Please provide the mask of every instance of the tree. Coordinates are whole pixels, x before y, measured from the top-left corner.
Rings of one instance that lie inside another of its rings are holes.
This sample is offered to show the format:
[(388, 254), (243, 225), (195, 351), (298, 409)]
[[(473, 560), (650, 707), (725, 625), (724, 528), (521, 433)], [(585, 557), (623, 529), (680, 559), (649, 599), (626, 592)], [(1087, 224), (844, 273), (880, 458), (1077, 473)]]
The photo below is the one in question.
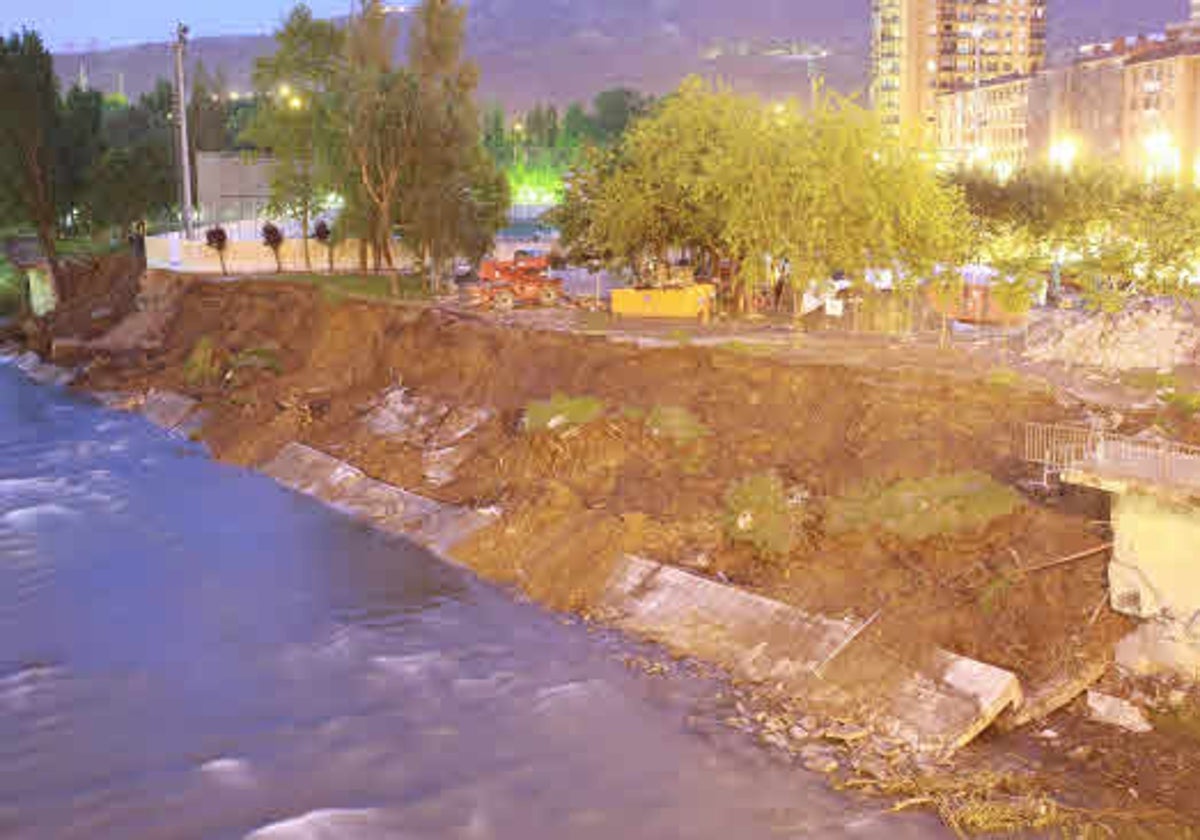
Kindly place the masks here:
[(333, 230), (325, 220), (320, 220), (314, 228), (313, 237), (326, 248), (327, 254), (329, 271), (332, 273), (334, 268), (334, 245)]
[(58, 217), (66, 220), (72, 232), (87, 228), (91, 221), (86, 199), (93, 169), (103, 154), (102, 121), (104, 107), (102, 95), (97, 91), (72, 87), (60, 104), (55, 135), (57, 184), (55, 189)]
[(206, 231), (206, 245), (216, 251), (218, 255), (221, 267), (222, 275), (227, 275), (227, 270), (225, 252), (226, 252), (228, 243), (228, 237), (226, 231), (220, 226), (216, 226)]
[(739, 310), (746, 307), (758, 287), (773, 280), (781, 265), (788, 264), (794, 295), (840, 271), (861, 282), (869, 269), (891, 269), (910, 294), (941, 260), (955, 266), (969, 243), (970, 222), (960, 193), (940, 181), (929, 159), (891, 139), (875, 116), (850, 101), (821, 92), (815, 108), (804, 114), (797, 105), (771, 105), (692, 78), (629, 129), (611, 155), (592, 154), (572, 173), (563, 210), (555, 215), (571, 251), (599, 254), (630, 267), (646, 282), (653, 278), (647, 270), (664, 264), (670, 252), (681, 248), (712, 268), (724, 261), (737, 265), (730, 291)]
[(96, 225), (116, 227), (125, 233), (152, 214), (164, 214), (168, 212), (173, 200), (175, 185), (170, 155), (166, 146), (150, 142), (142, 142), (135, 146), (108, 149), (92, 169), (85, 199), (91, 219)]
[[(275, 36), (277, 47), (275, 54), (256, 61), (254, 80), (260, 104), (243, 136), (272, 154), (272, 210), (297, 220), (304, 231), (308, 231), (311, 218), (323, 207), (324, 198), (334, 185), (336, 167), (330, 155), (328, 135), (333, 129), (332, 94), (337, 84), (340, 61), (345, 46), (344, 33), (330, 22), (316, 20), (307, 6), (297, 5)], [(307, 234), (303, 242), (306, 267), (312, 269)]]
[(280, 252), (284, 241), (284, 237), (280, 228), (271, 222), (268, 222), (263, 225), (261, 233), (264, 245), (270, 249), (274, 257), (277, 268), (277, 274), (282, 272), (281, 256)]
[(614, 142), (623, 135), (625, 131), (634, 120), (648, 112), (651, 103), (649, 99), (636, 91), (626, 88), (616, 88), (603, 91), (596, 96), (593, 101), (594, 116), (592, 122), (595, 140), (602, 144)]
[(20, 209), (23, 218), (36, 228), (40, 246), (49, 264), (52, 291), (58, 297), (55, 202), (56, 164), (53, 144), (57, 125), (58, 90), (51, 57), (37, 33), (27, 30), (0, 40), (0, 144), (0, 191), (7, 193), (5, 202)]
[(491, 215), (480, 211), (480, 196), (475, 190), (481, 183), (492, 184), (495, 179), (485, 170), (495, 162), (478, 154), (481, 147), (478, 112), (473, 98), (478, 81), (478, 68), (464, 57), (466, 8), (450, 0), (423, 0), (415, 12), (409, 39), (409, 67), (415, 79), (418, 111), (411, 143), (411, 180), (404, 192), (401, 216), (403, 228), (412, 245), (426, 258), (432, 286), (437, 289), (449, 260), (458, 253), (478, 244), (481, 232), (470, 225)]

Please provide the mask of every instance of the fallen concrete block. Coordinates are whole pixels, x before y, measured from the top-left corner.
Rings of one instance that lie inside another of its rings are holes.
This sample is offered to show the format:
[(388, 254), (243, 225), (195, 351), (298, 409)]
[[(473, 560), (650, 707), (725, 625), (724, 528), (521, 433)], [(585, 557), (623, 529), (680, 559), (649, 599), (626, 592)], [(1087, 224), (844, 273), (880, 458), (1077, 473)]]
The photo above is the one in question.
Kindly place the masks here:
[(265, 473), (291, 489), (319, 498), (352, 515), (369, 521), (383, 530), (405, 537), (450, 559), (447, 555), (454, 546), (489, 521), (489, 517), (476, 511), (443, 504), (371, 478), (355, 467), (318, 450), (293, 441), (284, 447), (274, 459), (262, 468)]
[(1152, 727), (1138, 707), (1126, 700), (1096, 691), (1088, 691), (1087, 701), (1090, 717), (1094, 720), (1120, 728), (1133, 733), (1145, 733), (1151, 731)]
[(904, 740), (916, 749), (926, 753), (953, 752), (970, 742), (995, 722), (1007, 709), (1018, 707), (1022, 701), (1022, 691), (1018, 678), (1009, 671), (945, 651), (935, 652), (927, 666), (904, 681), (887, 697), (881, 698), (885, 731)]
[(1200, 637), (1178, 622), (1166, 621), (1144, 622), (1119, 642), (1115, 648), (1116, 663), (1124, 670), (1140, 676), (1176, 675), (1193, 682), (1200, 682)]
[(145, 395), (141, 407), (141, 412), (149, 421), (162, 428), (172, 431), (177, 431), (197, 408), (199, 401), (171, 391), (151, 390)]
[[(853, 621), (810, 615), (795, 607), (638, 557), (628, 557), (614, 572), (603, 602), (617, 627), (652, 639), (678, 652), (726, 665), (742, 678), (779, 685), (803, 694), (812, 687), (815, 672), (854, 638), (859, 625)], [(944, 651), (935, 651), (922, 672), (898, 674), (876, 704), (877, 726), (921, 752), (948, 753), (972, 740), (1008, 708), (1020, 704), (1022, 696), (1019, 680), (1011, 672)]]
[(1107, 659), (1094, 659), (1083, 663), (1076, 669), (1058, 675), (1027, 692), (1023, 703), (999, 719), (996, 723), (1001, 730), (1009, 731), (1043, 719), (1072, 702), (1100, 680), (1111, 664)]

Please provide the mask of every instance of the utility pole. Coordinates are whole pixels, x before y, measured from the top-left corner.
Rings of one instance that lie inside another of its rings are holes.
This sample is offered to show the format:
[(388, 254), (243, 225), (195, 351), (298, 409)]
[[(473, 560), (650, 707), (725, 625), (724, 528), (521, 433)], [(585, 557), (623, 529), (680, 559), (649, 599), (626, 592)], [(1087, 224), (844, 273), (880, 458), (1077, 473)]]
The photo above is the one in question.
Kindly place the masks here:
[(172, 46), (174, 54), (174, 72), (179, 130), (182, 187), (182, 214), (185, 239), (194, 239), (193, 220), (193, 204), (187, 118), (187, 106), (184, 67), (184, 55), (188, 30), (187, 26), (181, 23), (177, 26), (176, 39)]

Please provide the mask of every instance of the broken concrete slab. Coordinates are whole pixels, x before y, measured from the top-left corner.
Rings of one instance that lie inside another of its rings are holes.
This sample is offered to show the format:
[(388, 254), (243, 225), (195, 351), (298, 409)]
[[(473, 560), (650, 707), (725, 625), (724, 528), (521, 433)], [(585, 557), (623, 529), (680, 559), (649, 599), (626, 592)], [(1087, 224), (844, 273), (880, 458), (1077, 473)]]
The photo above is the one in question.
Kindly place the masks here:
[(1200, 632), (1190, 632), (1188, 627), (1174, 621), (1153, 621), (1143, 623), (1119, 642), (1115, 648), (1116, 663), (1124, 670), (1137, 676), (1178, 676), (1193, 682), (1200, 682)]
[(447, 558), (453, 546), (490, 521), (490, 517), (473, 510), (446, 505), (373, 479), (353, 466), (313, 448), (294, 442), (284, 447), (276, 457), (262, 468), (265, 473), (291, 489), (319, 498), (350, 514), (367, 520), (386, 531), (404, 536)]
[(1023, 703), (996, 721), (999, 729), (1009, 731), (1043, 719), (1072, 702), (1102, 678), (1111, 664), (1107, 659), (1091, 659), (1073, 669), (1060, 674), (1027, 692)]
[(1006, 710), (1020, 706), (1023, 698), (1019, 679), (1009, 671), (939, 649), (922, 670), (913, 674), (888, 696), (881, 699), (886, 732), (902, 739), (919, 751), (929, 753), (950, 753), (967, 744), (994, 723)]
[(1096, 721), (1114, 726), (1136, 734), (1149, 732), (1153, 728), (1137, 706), (1126, 700), (1096, 691), (1088, 691), (1087, 702), (1090, 717)]
[(152, 390), (147, 392), (141, 402), (140, 411), (149, 421), (164, 429), (185, 434), (192, 430), (182, 428), (197, 409), (199, 404), (197, 400), (175, 392), (162, 390)]
[[(602, 604), (618, 628), (644, 636), (675, 650), (725, 665), (740, 677), (802, 691), (811, 686), (816, 670), (856, 634), (858, 622), (811, 615), (797, 608), (669, 566), (629, 556), (614, 572)], [(951, 752), (973, 739), (1007, 709), (1020, 704), (1022, 697), (1019, 681), (1011, 672), (944, 651), (936, 651), (922, 671), (901, 674), (890, 691), (879, 699), (877, 725), (921, 752), (938, 753)]]

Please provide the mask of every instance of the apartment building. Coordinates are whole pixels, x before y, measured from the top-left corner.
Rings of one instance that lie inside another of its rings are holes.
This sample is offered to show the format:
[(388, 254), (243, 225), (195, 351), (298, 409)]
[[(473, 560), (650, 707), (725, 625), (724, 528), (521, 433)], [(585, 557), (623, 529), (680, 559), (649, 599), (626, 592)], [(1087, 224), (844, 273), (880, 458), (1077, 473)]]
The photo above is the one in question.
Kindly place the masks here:
[(1046, 59), (1046, 0), (872, 0), (871, 97), (886, 124), (907, 135), (929, 140), (937, 134), (938, 95), (1000, 78), (1029, 75), (1041, 69)]

